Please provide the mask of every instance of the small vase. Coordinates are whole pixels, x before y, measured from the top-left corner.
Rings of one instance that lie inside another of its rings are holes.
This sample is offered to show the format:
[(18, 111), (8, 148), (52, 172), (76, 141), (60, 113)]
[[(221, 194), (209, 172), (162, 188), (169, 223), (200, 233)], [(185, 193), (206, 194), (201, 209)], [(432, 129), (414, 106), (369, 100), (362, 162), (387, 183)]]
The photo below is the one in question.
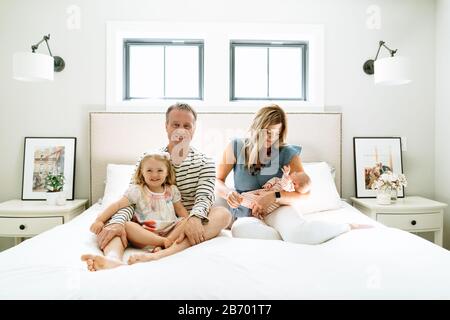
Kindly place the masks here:
[(60, 192), (47, 192), (47, 204), (50, 205), (64, 205), (66, 204), (66, 200), (65, 193), (62, 191), (58, 191)]
[(391, 199), (392, 201), (396, 201), (398, 197), (398, 190), (396, 189), (392, 189), (391, 194)]
[(56, 200), (56, 205), (61, 206), (66, 204), (66, 195), (64, 191), (60, 191), (59, 193), (58, 191), (59, 195)]
[(377, 203), (381, 205), (387, 205), (391, 204), (391, 192), (389, 191), (379, 191), (378, 190), (376, 200), (377, 198)]

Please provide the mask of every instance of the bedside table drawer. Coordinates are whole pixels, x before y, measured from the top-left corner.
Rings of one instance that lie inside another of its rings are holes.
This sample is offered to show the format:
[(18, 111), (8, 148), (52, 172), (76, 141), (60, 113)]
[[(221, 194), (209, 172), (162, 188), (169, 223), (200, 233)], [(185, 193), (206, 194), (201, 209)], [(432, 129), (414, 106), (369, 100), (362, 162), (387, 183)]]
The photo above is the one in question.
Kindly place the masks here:
[(377, 221), (387, 226), (411, 231), (415, 230), (430, 229), (438, 229), (442, 227), (442, 215), (439, 213), (431, 213), (427, 214), (406, 214), (402, 215), (396, 214), (377, 214)]
[(36, 235), (42, 232), (59, 225), (63, 224), (63, 217), (56, 217), (24, 218), (4, 217), (0, 217), (0, 236), (6, 236), (23, 237)]

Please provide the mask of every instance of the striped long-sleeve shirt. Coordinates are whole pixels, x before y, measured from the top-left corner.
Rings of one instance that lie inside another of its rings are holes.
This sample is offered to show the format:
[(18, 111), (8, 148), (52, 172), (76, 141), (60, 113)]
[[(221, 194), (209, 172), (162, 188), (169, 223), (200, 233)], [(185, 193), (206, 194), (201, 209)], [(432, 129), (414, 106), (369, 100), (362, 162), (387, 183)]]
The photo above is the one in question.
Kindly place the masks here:
[[(212, 159), (208, 157), (194, 148), (190, 147), (189, 153), (180, 165), (173, 165), (175, 172), (177, 186), (181, 194), (181, 201), (184, 206), (191, 215), (197, 216), (203, 220), (208, 220), (207, 216), (214, 201), (215, 171), (215, 165)], [(129, 206), (118, 211), (110, 220), (107, 225), (117, 223), (123, 224), (127, 221), (131, 220), (134, 213), (133, 207)], [(167, 147), (160, 150), (167, 151)], [(137, 164), (139, 164), (140, 159)]]

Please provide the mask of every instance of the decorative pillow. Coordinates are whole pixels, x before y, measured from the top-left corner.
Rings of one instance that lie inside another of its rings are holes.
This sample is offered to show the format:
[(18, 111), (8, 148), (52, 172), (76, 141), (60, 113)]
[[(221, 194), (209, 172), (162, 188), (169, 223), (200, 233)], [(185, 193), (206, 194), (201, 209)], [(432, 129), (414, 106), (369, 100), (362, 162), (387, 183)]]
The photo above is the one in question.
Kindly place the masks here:
[(107, 206), (112, 203), (120, 199), (129, 186), (136, 167), (135, 165), (112, 164), (108, 164), (107, 167), (106, 184), (103, 198), (101, 202), (103, 206)]
[(341, 200), (336, 188), (334, 180), (330, 170), (330, 166), (325, 162), (317, 162), (315, 163), (303, 163), (304, 170), (307, 173), (311, 180), (311, 190), (309, 196), (302, 199), (293, 205), (297, 212), (304, 214), (309, 213), (330, 210), (341, 208)]

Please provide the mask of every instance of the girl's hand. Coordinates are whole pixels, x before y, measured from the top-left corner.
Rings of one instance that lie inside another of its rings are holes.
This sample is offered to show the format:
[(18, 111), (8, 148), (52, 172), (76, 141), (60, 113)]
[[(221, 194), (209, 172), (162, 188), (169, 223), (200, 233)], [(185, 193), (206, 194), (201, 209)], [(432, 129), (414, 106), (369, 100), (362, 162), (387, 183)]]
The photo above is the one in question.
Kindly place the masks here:
[(156, 221), (154, 220), (147, 220), (149, 221), (145, 221), (142, 225), (143, 228), (149, 231), (153, 231), (152, 232), (156, 230)]
[(284, 165), (286, 166), (283, 166), (282, 170), (283, 174), (288, 175), (289, 175), (290, 171), (290, 166), (288, 165)]
[(235, 208), (239, 207), (243, 200), (243, 198), (240, 194), (235, 191), (231, 191), (227, 194), (226, 199), (226, 200), (228, 204), (231, 208)]
[(90, 230), (91, 232), (97, 235), (101, 232), (104, 226), (104, 223), (101, 221), (96, 221), (91, 225)]

